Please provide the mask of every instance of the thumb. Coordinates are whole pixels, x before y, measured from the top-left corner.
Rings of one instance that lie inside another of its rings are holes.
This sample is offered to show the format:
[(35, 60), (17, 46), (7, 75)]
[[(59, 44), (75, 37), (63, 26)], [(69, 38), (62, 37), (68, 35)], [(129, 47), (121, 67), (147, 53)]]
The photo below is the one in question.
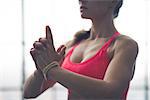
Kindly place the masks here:
[(54, 45), (53, 38), (51, 30), (49, 26), (46, 26), (46, 37), (50, 45), (54, 48), (55, 48)]
[(50, 41), (52, 37), (51, 34), (51, 30), (49, 26), (47, 24), (46, 29), (46, 38)]
[(64, 46), (59, 53), (60, 56), (63, 57), (64, 57), (65, 53), (66, 47)]
[(65, 45), (61, 45), (57, 50), (57, 52), (58, 54)]

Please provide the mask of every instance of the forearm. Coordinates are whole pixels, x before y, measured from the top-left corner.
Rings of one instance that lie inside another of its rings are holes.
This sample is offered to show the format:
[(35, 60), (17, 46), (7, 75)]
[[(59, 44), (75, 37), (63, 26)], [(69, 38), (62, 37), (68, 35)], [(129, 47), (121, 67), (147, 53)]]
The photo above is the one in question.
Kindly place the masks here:
[(53, 79), (61, 84), (67, 88), (76, 92), (77, 93), (78, 93), (86, 97), (88, 97), (88, 96), (92, 98), (113, 98), (111, 97), (115, 96), (115, 91), (113, 95), (112, 93), (112, 89), (113, 90), (111, 85), (107, 82), (102, 80), (89, 77), (74, 73), (67, 70), (65, 70), (61, 68), (55, 68), (51, 69), (48, 73), (48, 78), (53, 78)]
[[(46, 81), (45, 81), (43, 76), (42, 73), (40, 73), (37, 69), (26, 81), (24, 85), (24, 98), (34, 98), (41, 94), (43, 92), (48, 88), (48, 85), (46, 85)], [(51, 86), (56, 82), (52, 81), (51, 80), (51, 84), (49, 80), (49, 82), (49, 86)]]

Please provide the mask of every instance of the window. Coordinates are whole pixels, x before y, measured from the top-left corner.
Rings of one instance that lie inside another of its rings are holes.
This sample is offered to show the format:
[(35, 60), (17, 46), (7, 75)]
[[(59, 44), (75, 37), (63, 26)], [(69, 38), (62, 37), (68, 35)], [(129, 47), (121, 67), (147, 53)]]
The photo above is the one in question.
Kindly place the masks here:
[[(60, 45), (66, 42), (73, 37), (74, 33), (79, 30), (83, 28), (85, 29), (89, 29), (91, 23), (87, 20), (81, 19), (79, 9), (78, 0), (64, 0), (66, 1), (58, 0), (24, 0), (23, 2), (18, 0), (4, 0), (0, 2), (0, 10), (1, 14), (0, 23), (0, 31), (1, 35), (0, 44), (1, 48), (0, 55), (0, 99), (11, 100), (22, 100), (22, 85), (23, 80), (27, 78), (35, 69), (34, 64), (31, 57), (29, 52), (32, 45), (39, 37), (45, 36), (45, 26), (49, 24), (53, 32), (54, 42), (56, 48)], [(148, 100), (148, 95), (150, 96), (149, 88), (145, 88), (150, 85), (148, 78), (148, 73), (150, 73), (150, 69), (148, 69), (150, 62), (150, 56), (149, 49), (150, 51), (150, 46), (149, 42), (150, 38), (149, 32), (150, 32), (149, 26), (150, 22), (149, 17), (150, 4), (149, 0), (125, 0), (123, 6), (120, 11), (119, 16), (115, 21), (115, 24), (119, 32), (123, 34), (131, 37), (137, 41), (139, 45), (139, 53), (136, 64), (136, 68), (134, 78), (131, 83), (130, 89), (128, 95), (128, 100)], [(67, 89), (57, 83), (52, 89), (50, 89), (37, 98), (37, 100), (47, 100), (47, 98), (54, 100), (67, 100)], [(25, 68), (24, 73), (23, 72), (23, 67)], [(69, 37), (67, 38), (61, 38), (63, 37)]]

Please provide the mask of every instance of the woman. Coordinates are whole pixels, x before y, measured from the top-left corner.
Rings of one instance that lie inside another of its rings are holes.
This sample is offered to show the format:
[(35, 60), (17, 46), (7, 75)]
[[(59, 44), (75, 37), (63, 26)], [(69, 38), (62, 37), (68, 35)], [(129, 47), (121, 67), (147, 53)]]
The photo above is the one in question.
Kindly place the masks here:
[(132, 79), (134, 74), (135, 64), (136, 59), (138, 52), (138, 46), (136, 42), (128, 36), (122, 35), (117, 31), (112, 20), (117, 17), (119, 10), (122, 5), (123, 0), (79, 0), (80, 5), (80, 9), (82, 18), (89, 19), (92, 21), (92, 28), (88, 31), (81, 31), (74, 35), (74, 39), (59, 47), (56, 52), (53, 44), (53, 40), (51, 30), (47, 25), (46, 30), (46, 38), (41, 38), (33, 44), (33, 47), (30, 52), (34, 61), (36, 65), (37, 70), (29, 77), (25, 83), (24, 92), (24, 98), (34, 98), (38, 96), (46, 90), (51, 87), (57, 82), (59, 83), (68, 89), (68, 99), (71, 100), (126, 100), (127, 94), (129, 88), (130, 82)]

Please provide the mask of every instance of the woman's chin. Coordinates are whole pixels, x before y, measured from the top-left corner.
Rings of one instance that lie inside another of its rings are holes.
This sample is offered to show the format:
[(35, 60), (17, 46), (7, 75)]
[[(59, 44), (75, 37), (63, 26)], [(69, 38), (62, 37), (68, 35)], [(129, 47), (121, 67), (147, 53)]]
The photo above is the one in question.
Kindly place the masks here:
[(86, 15), (81, 13), (81, 17), (85, 19), (90, 19), (90, 17), (86, 16)]

